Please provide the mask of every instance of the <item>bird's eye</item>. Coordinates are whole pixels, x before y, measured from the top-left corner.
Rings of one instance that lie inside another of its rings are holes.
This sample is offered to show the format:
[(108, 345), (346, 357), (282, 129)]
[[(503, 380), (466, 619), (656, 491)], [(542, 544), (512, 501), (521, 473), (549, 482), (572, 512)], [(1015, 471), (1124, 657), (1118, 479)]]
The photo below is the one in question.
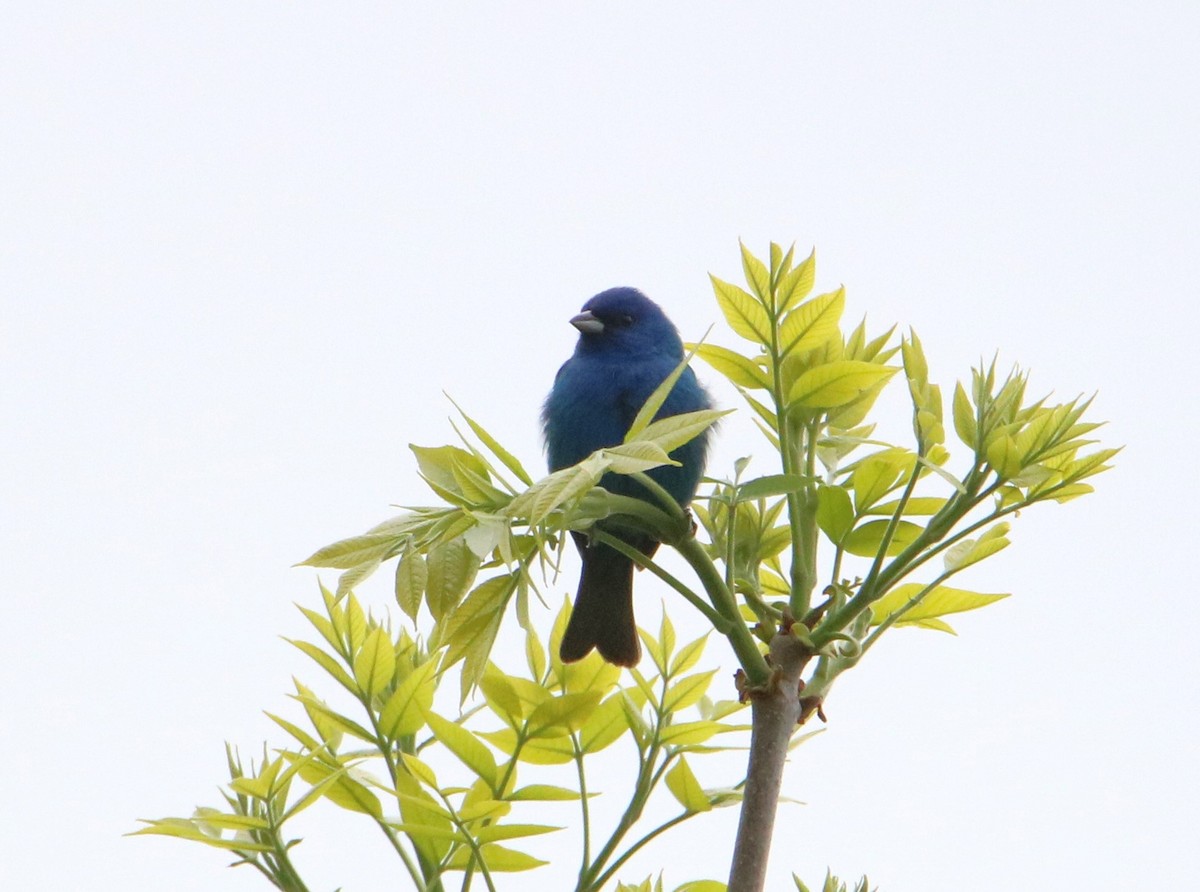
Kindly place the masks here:
[(632, 316), (628, 314), (622, 314), (619, 318), (619, 323), (624, 326), (631, 325), (634, 321)]

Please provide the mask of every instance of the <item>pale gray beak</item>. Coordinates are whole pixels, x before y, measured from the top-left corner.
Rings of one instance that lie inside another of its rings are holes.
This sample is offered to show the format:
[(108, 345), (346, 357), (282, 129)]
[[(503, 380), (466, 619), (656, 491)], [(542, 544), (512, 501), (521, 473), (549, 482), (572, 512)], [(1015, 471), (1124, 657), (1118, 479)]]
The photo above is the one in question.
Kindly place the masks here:
[(570, 323), (583, 334), (601, 334), (604, 330), (604, 326), (603, 322), (589, 311), (585, 311), (569, 319)]

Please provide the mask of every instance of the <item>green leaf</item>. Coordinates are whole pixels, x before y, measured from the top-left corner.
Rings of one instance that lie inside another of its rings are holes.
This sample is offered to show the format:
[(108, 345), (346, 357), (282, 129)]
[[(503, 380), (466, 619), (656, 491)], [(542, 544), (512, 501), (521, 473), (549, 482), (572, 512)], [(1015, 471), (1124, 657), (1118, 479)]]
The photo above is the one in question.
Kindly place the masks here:
[(664, 713), (669, 713), (679, 711), (697, 703), (704, 695), (711, 681), (717, 670), (688, 675), (673, 684), (667, 690), (662, 701), (662, 709)]
[(281, 717), (269, 712), (264, 712), (268, 717), (290, 734), (299, 742), (304, 749), (311, 751), (317, 750), (321, 747), (321, 743), (296, 725)]
[(531, 737), (554, 737), (563, 736), (580, 729), (599, 704), (603, 695), (601, 691), (586, 691), (578, 693), (566, 694), (549, 699), (537, 707), (530, 716), (528, 722), (528, 732)]
[(340, 598), (346, 595), (374, 573), (381, 563), (381, 559), (374, 559), (343, 572), (339, 577), (336, 592), (336, 596)]
[(1023, 461), (1021, 453), (1014, 438), (1002, 433), (989, 441), (986, 451), (987, 463), (995, 470), (1002, 479), (1007, 479), (1015, 476), (1020, 473), (1023, 467)]
[(426, 560), (427, 571), (426, 590), (426, 602), (435, 620), (440, 622), (444, 616), (454, 609), (473, 582), (479, 565), (479, 560), (462, 538), (456, 538), (435, 546), (429, 550)]
[(543, 784), (533, 784), (517, 789), (505, 798), (512, 801), (574, 801), (579, 799), (580, 795), (577, 791), (562, 787)]
[(403, 752), (400, 754), (404, 765), (412, 776), (416, 778), (422, 783), (436, 790), (439, 786), (434, 770), (425, 762), (415, 755)]
[(782, 314), (803, 300), (812, 290), (815, 280), (815, 248), (807, 258), (785, 275), (780, 282), (777, 291), (779, 302), (778, 312)]
[(461, 693), (463, 700), (483, 675), (490, 652), (509, 600), (516, 589), (518, 578), (516, 574), (506, 574), (489, 579), (475, 588), (458, 608), (446, 618), (443, 637), (448, 646), (442, 665), (443, 670), (462, 660)]
[(526, 632), (526, 659), (533, 680), (539, 681), (544, 677), (546, 669), (546, 659), (545, 650), (540, 639), (532, 632)]
[(538, 524), (557, 508), (584, 494), (596, 485), (608, 469), (609, 461), (601, 453), (593, 455), (576, 465), (554, 472), (517, 497), (510, 504), (506, 513), (513, 517), (527, 517), (530, 524)]
[(844, 309), (845, 291), (843, 286), (836, 291), (818, 296), (804, 303), (788, 314), (781, 324), (779, 336), (781, 357), (793, 351), (803, 351), (817, 348), (839, 334), (839, 322)]
[(400, 608), (415, 622), (427, 584), (428, 572), (425, 559), (418, 551), (410, 550), (405, 553), (397, 564), (395, 578), (395, 596)]
[(771, 383), (767, 373), (757, 364), (750, 359), (726, 348), (707, 344), (688, 345), (701, 358), (715, 370), (737, 386), (753, 389), (770, 390)]
[[(340, 774), (336, 781), (325, 788), (325, 797), (338, 806), (348, 810), (370, 815), (378, 819), (382, 819), (382, 808), (378, 799), (367, 787), (345, 774), (345, 767), (332, 767), (319, 760), (312, 760), (303, 765), (300, 770), (301, 777), (312, 785), (320, 784), (333, 774)], [(284, 751), (283, 756), (291, 761), (303, 758)]]
[[(521, 747), (517, 756), (520, 762), (535, 765), (560, 765), (572, 762), (575, 757), (573, 746), (568, 736), (527, 740)], [(481, 733), (480, 736), (511, 756), (517, 749), (517, 741), (516, 732), (509, 727), (498, 731)]]
[(731, 329), (740, 336), (765, 347), (770, 344), (772, 328), (769, 316), (761, 303), (743, 289), (710, 275), (717, 301)]
[(436, 688), (436, 663), (433, 659), (417, 666), (396, 688), (381, 711), (379, 720), (380, 730), (391, 740), (415, 734), (425, 725), (425, 716), (431, 709)]
[(769, 307), (771, 303), (771, 285), (770, 276), (764, 264), (747, 249), (745, 245), (739, 239), (739, 245), (746, 279), (763, 305)]
[(202, 843), (210, 847), (241, 852), (273, 852), (273, 846), (257, 843), (247, 839), (228, 839), (212, 836), (202, 830), (198, 824), (191, 819), (175, 818), (152, 820), (142, 820), (148, 825), (125, 835), (163, 835)]
[(852, 360), (838, 360), (811, 369), (801, 374), (792, 387), (789, 397), (789, 403), (812, 409), (832, 408), (850, 403), (873, 386), (893, 375), (898, 369), (867, 362)]
[(297, 565), (348, 570), (370, 562), (384, 559), (400, 541), (394, 533), (370, 533), (344, 539), (322, 548)]
[(629, 474), (648, 471), (666, 465), (679, 466), (680, 463), (670, 458), (665, 450), (656, 443), (638, 440), (603, 450), (602, 454), (608, 465), (610, 471), (620, 474)]
[(347, 734), (369, 743), (375, 743), (375, 736), (364, 727), (348, 717), (339, 713), (317, 698), (305, 688), (297, 683), (297, 687), (302, 689), (303, 693), (292, 696), (301, 702), (312, 721), (324, 738), (329, 741), (331, 736), (328, 732), (330, 725), (340, 733)]
[(673, 677), (690, 669), (699, 661), (707, 641), (707, 633), (681, 647), (672, 660), (669, 669), (669, 674)]
[(817, 497), (816, 522), (823, 533), (836, 545), (840, 545), (853, 527), (855, 516), (850, 496), (843, 487), (822, 485), (818, 489)]
[(492, 752), (469, 731), (461, 725), (447, 720), (431, 711), (426, 715), (426, 721), (437, 739), (490, 787), (494, 789), (497, 783), (497, 766)]
[(957, 382), (952, 403), (954, 424), (956, 432), (960, 440), (971, 449), (977, 448), (977, 440), (978, 434), (975, 411), (961, 382)]
[(872, 625), (877, 625), (898, 611), (904, 611), (896, 626), (914, 624), (951, 614), (974, 610), (1008, 597), (1007, 593), (991, 594), (974, 592), (947, 586), (936, 586), (912, 606), (904, 609), (928, 587), (918, 583), (910, 583), (897, 586), (871, 605)]
[[(506, 848), (496, 844), (485, 844), (480, 847), (480, 855), (489, 872), (516, 872), (530, 870), (549, 863), (527, 854)], [(469, 847), (461, 847), (453, 853), (446, 868), (452, 870), (464, 870), (473, 865), (478, 866)]]
[(715, 880), (697, 880), (685, 883), (674, 890), (674, 892), (726, 892), (727, 888), (726, 884)]
[(735, 729), (714, 721), (701, 720), (692, 722), (674, 723), (664, 729), (661, 738), (663, 743), (677, 746), (703, 743), (716, 734), (730, 731)]
[(854, 491), (856, 508), (860, 514), (898, 485), (901, 475), (912, 466), (912, 454), (902, 450), (888, 450), (874, 456), (864, 459), (854, 471), (851, 477), (851, 485)]
[(451, 400), (478, 439), (498, 458), (505, 467), (517, 476), (519, 480), (527, 486), (532, 485), (532, 479), (515, 456), (502, 447), (486, 430), (469, 416), (455, 402)]
[(512, 727), (516, 727), (523, 723), (525, 715), (523, 703), (510, 680), (494, 663), (489, 662), (479, 683), (481, 690), (490, 709)]
[(944, 552), (944, 564), (947, 571), (957, 571), (987, 558), (1011, 544), (1005, 536), (1010, 528), (1009, 523), (1001, 522), (996, 524), (976, 540), (970, 539), (961, 541)]
[(687, 763), (685, 758), (680, 757), (675, 765), (666, 775), (665, 780), (669, 790), (688, 813), (697, 813), (711, 810), (712, 805)]
[(610, 454), (637, 442), (651, 442), (658, 446), (666, 453), (670, 453), (686, 443), (692, 440), (711, 427), (722, 417), (729, 414), (732, 410), (707, 409), (698, 411), (669, 416), (650, 423), (634, 440), (628, 442), (627, 446), (608, 450)]
[[(562, 664), (558, 676), (564, 693), (579, 693), (589, 691), (596, 691), (603, 695), (613, 688), (620, 676), (621, 667), (610, 664), (603, 660), (594, 650), (586, 658), (570, 663)], [(537, 705), (549, 698), (545, 696)]]
[[(846, 551), (857, 556), (872, 557), (877, 555), (890, 521), (886, 520), (869, 521), (854, 529), (846, 538), (842, 544)], [(901, 520), (897, 524), (886, 552), (886, 556), (893, 556), (899, 553), (916, 539), (924, 528), (908, 521)]]
[(679, 364), (664, 379), (649, 396), (640, 408), (622, 442), (627, 443), (639, 438), (640, 434), (649, 426), (652, 420), (656, 417), (688, 365), (694, 353), (694, 349), (687, 353)]
[(407, 770), (395, 773), (396, 796), (399, 802), (403, 830), (423, 857), (435, 862), (440, 861), (450, 850), (450, 841), (445, 834), (454, 832), (449, 813), (424, 790), (416, 777)]
[(492, 824), (478, 829), (475, 833), (477, 841), (484, 843), (507, 839), (522, 838), (554, 832), (565, 828), (555, 826), (532, 824)]
[(363, 646), (354, 659), (354, 675), (359, 687), (368, 698), (378, 693), (389, 684), (395, 672), (396, 664), (394, 645), (390, 637), (382, 628), (377, 626), (367, 636)]
[(352, 653), (358, 651), (364, 644), (367, 632), (367, 619), (360, 603), (352, 592), (345, 598), (346, 634)]
[[(947, 499), (934, 497), (910, 497), (905, 504), (903, 514), (917, 516), (931, 516), (936, 514), (946, 505)], [(893, 500), (888, 502), (873, 505), (863, 513), (870, 515), (878, 515), (889, 516), (893, 515), (900, 504), (899, 500)]]
[(316, 662), (330, 675), (349, 691), (358, 694), (358, 687), (355, 681), (339, 663), (331, 656), (312, 643), (296, 639), (284, 638), (288, 642), (306, 654)]
[(479, 493), (469, 491), (464, 485), (464, 476), (459, 471), (466, 471), (469, 478), (472, 474), (490, 490), (489, 475), (486, 465), (477, 457), (468, 451), (455, 446), (425, 447), (410, 444), (410, 449), (415, 455), (421, 475), (437, 493), (444, 496), (448, 493), (460, 495), (467, 495), (472, 498), (478, 497)]
[(752, 501), (762, 498), (799, 491), (811, 482), (811, 478), (802, 475), (792, 474), (776, 474), (757, 478), (737, 486), (736, 501)]
[(580, 745), (583, 752), (588, 754), (600, 751), (618, 740), (628, 727), (621, 695), (619, 691), (600, 704), (588, 717), (580, 731)]

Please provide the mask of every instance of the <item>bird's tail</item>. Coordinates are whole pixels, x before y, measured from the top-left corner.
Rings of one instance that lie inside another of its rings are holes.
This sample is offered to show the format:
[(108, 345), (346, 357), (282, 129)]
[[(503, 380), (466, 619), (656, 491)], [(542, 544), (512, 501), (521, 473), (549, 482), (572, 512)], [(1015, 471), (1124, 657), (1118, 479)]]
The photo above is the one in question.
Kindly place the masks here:
[(592, 544), (581, 547), (583, 568), (579, 588), (560, 648), (560, 657), (565, 663), (582, 659), (595, 647), (608, 663), (633, 667), (640, 659), (640, 649), (633, 611), (632, 590), (634, 564), (626, 556), (604, 545)]

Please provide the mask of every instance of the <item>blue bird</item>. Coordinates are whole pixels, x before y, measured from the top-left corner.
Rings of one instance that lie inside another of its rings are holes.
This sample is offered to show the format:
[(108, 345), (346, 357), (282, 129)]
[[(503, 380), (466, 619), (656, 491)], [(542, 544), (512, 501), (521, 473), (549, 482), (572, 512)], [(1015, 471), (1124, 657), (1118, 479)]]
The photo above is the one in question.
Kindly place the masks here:
[[(573, 355), (560, 367), (542, 413), (549, 467), (553, 471), (576, 464), (599, 449), (620, 444), (645, 401), (684, 358), (683, 346), (677, 330), (658, 306), (635, 288), (617, 287), (595, 295), (570, 322), (580, 333)], [(595, 647), (609, 663), (631, 667), (639, 661), (640, 651), (632, 604), (633, 561), (613, 548), (589, 540), (585, 533), (572, 532), (583, 564), (577, 597), (559, 651), (565, 663), (582, 659)], [(663, 466), (649, 471), (649, 475), (685, 508), (695, 494), (705, 465), (707, 432), (676, 449), (671, 455), (681, 466)], [(709, 408), (712, 402), (690, 368), (685, 369), (658, 413), (658, 418)], [(654, 501), (646, 489), (628, 476), (609, 473), (599, 483), (610, 492)], [(645, 534), (609, 525), (605, 528), (650, 557), (660, 544)]]

